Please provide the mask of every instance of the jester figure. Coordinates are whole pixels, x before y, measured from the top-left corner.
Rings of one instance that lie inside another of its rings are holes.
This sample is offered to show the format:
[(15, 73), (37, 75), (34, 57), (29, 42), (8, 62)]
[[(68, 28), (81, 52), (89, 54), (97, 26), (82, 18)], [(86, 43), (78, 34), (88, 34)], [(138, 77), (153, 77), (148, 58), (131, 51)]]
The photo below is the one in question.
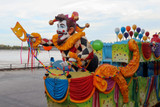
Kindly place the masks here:
[[(77, 12), (73, 12), (72, 17), (70, 18), (66, 15), (62, 14), (58, 14), (55, 18), (54, 20), (50, 20), (48, 24), (53, 25), (54, 22), (58, 22), (57, 27), (57, 34), (53, 35), (52, 40), (48, 40), (44, 39), (41, 40), (41, 45), (48, 46), (55, 46), (61, 52), (63, 61), (64, 62), (60, 63), (63, 67), (66, 66), (68, 66), (68, 63), (65, 61), (71, 61), (75, 62), (79, 65), (85, 68), (90, 71), (95, 71), (98, 65), (98, 60), (97, 56), (93, 53), (93, 50), (90, 44), (85, 36), (85, 32), (81, 32), (85, 29), (85, 27), (89, 27), (89, 24), (85, 24), (87, 25), (84, 27), (79, 27), (79, 25), (75, 23), (78, 19), (78, 14), (75, 13)], [(72, 64), (72, 68), (74, 71), (78, 71), (80, 69)]]

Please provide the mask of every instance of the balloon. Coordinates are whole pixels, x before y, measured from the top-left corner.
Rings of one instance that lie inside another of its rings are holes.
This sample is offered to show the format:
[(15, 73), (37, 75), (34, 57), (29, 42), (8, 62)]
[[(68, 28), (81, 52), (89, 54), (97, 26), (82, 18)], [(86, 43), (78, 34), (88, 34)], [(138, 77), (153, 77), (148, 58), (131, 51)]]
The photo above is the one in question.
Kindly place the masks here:
[(132, 39), (133, 33), (133, 31), (130, 31), (129, 34)]
[(143, 40), (146, 41), (147, 40), (147, 36), (143, 36)]
[(137, 27), (135, 24), (132, 26), (133, 31), (134, 30), (135, 31)]
[(97, 51), (102, 49), (103, 47), (103, 42), (100, 40), (95, 40), (92, 44), (93, 49)]
[(130, 26), (126, 26), (127, 33), (128, 32), (132, 29), (131, 28)]
[(50, 51), (52, 48), (52, 46), (43, 46), (43, 49), (47, 51)]
[(148, 37), (149, 36), (149, 32), (148, 31), (144, 34)]
[(144, 34), (145, 32), (144, 28), (143, 30), (142, 28), (141, 33)]
[(91, 46), (92, 45), (94, 41), (90, 41)]
[(143, 34), (139, 34), (139, 37), (140, 41), (143, 36)]
[(126, 27), (121, 27), (121, 32), (124, 33), (126, 29), (124, 28)]
[(127, 39), (129, 35), (126, 31), (124, 34), (125, 39), (126, 38)]
[(118, 33), (118, 38), (121, 40), (123, 36), (121, 33), (119, 35)]
[(134, 32), (134, 37), (136, 38), (138, 36), (138, 32)]
[(141, 30), (141, 28), (139, 27), (137, 27), (136, 31), (139, 33)]
[(115, 28), (115, 32), (118, 36), (118, 34), (120, 31), (120, 29), (119, 28)]

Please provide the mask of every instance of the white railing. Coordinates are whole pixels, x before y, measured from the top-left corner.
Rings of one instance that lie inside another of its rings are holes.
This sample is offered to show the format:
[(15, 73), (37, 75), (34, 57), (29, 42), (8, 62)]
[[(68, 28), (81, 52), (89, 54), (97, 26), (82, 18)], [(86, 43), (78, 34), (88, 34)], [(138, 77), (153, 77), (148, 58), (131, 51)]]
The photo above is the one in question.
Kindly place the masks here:
[[(0, 64), (0, 71), (7, 70), (12, 70), (25, 69), (30, 69), (31, 67), (31, 63), (27, 64), (28, 63), (16, 64), (18, 63), (13, 63), (11, 64)], [(33, 68), (43, 68), (43, 65), (39, 64), (41, 63), (35, 63), (34, 65), (33, 63)], [(45, 66), (49, 66), (49, 62), (46, 62), (42, 64), (46, 65)]]

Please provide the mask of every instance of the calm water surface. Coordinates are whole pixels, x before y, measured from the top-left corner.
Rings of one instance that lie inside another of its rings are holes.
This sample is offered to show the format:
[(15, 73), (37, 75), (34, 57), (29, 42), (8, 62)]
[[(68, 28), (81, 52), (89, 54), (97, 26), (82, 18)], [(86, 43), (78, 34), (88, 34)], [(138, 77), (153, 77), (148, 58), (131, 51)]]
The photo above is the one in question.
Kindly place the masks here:
[[(20, 56), (21, 50), (0, 50), (0, 65), (3, 64), (21, 64), (21, 60)], [(54, 51), (50, 50), (52, 51), (47, 52), (49, 51), (41, 51), (38, 56), (37, 56), (39, 60), (43, 63), (50, 62), (50, 57), (54, 57), (55, 60), (59, 60), (63, 59), (61, 57), (61, 55), (59, 51), (52, 50)], [(28, 57), (28, 50), (22, 50), (22, 63), (27, 63)], [(35, 63), (38, 63), (37, 59), (36, 61), (35, 59)], [(31, 62), (31, 57), (30, 60)]]

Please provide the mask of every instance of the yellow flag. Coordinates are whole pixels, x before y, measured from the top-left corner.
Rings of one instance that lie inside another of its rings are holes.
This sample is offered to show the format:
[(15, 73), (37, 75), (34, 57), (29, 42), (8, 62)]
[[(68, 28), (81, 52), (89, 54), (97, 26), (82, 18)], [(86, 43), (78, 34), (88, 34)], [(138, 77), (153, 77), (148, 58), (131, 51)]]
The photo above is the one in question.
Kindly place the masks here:
[(26, 32), (20, 24), (21, 23), (17, 22), (14, 28), (11, 28), (14, 33), (21, 41), (25, 42), (27, 39)]

